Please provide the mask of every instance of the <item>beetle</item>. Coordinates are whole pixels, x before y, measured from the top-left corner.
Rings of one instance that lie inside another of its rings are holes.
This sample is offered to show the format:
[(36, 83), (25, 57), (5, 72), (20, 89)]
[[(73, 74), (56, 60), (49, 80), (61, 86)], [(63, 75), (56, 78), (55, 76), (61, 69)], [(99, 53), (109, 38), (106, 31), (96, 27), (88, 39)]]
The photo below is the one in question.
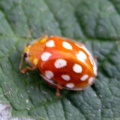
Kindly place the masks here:
[(25, 47), (23, 52), (22, 57), (23, 59), (30, 65), (26, 67), (22, 69), (21, 70), (22, 62), (20, 64), (20, 69), (21, 73), (25, 73), (28, 71), (32, 70), (39, 69), (41, 77), (48, 83), (56, 88), (56, 95), (59, 96), (60, 94), (59, 90), (66, 89), (76, 91), (84, 90), (85, 89), (89, 86), (92, 85), (95, 80), (95, 78), (97, 74), (97, 68), (96, 61), (91, 54), (87, 48), (81, 43), (76, 42), (70, 39), (56, 36), (51, 36), (49, 37), (46, 35), (41, 38), (33, 42), (29, 45)]

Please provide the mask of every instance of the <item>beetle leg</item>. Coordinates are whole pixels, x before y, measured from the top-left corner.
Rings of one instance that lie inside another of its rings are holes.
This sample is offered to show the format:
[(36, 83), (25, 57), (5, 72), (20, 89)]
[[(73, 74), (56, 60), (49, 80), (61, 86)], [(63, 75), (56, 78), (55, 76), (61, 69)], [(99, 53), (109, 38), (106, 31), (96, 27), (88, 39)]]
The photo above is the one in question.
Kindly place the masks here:
[(61, 89), (62, 91), (62, 86), (58, 85), (57, 84), (56, 91), (56, 96), (59, 96), (57, 97), (61, 96), (60, 91)]
[(27, 72), (27, 71), (31, 71), (36, 69), (36, 66), (32, 66), (34, 67), (27, 67), (21, 70), (21, 74), (22, 72), (23, 74)]

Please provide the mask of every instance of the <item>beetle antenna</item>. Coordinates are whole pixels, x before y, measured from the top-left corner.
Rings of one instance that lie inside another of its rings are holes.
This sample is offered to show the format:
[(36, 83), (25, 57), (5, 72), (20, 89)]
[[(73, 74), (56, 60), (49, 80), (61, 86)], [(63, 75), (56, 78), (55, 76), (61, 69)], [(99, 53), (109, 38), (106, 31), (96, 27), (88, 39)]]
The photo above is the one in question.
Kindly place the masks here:
[(26, 40), (24, 47), (24, 48), (27, 46), (29, 39), (30, 41), (32, 30), (29, 30), (28, 33)]

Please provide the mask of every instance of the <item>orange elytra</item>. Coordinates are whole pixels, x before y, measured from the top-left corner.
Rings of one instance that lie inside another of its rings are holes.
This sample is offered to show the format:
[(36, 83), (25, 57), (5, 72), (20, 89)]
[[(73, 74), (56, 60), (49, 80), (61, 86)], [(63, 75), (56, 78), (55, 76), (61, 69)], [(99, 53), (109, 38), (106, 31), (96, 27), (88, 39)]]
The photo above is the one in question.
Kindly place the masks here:
[(72, 90), (76, 91), (83, 90), (89, 86), (93, 84), (94, 81), (97, 74), (97, 70), (96, 61), (88, 50), (83, 44), (73, 41), (69, 39), (56, 36), (54, 36), (48, 37), (47, 35), (39, 39), (27, 46), (25, 48), (22, 55), (25, 60), (29, 65), (30, 66), (23, 68), (25, 69), (21, 69), (21, 63), (20, 65), (21, 73), (25, 73), (30, 70), (40, 69), (39, 70), (41, 75), (43, 79), (51, 85), (55, 87), (56, 87), (56, 95), (58, 96), (60, 95), (59, 90), (64, 89)]

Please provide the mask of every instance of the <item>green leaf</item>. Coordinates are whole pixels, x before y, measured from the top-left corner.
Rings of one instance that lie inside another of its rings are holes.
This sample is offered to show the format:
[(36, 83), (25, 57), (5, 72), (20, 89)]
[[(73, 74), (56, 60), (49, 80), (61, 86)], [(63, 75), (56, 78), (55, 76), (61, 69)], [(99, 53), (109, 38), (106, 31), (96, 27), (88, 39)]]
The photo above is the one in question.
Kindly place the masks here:
[[(14, 119), (23, 120), (90, 120), (120, 120), (120, 52), (120, 40), (119, 42), (120, 34), (120, 2), (117, 0), (30, 0), (0, 0), (0, 119), (9, 120), (7, 119), (16, 120)], [(48, 86), (44, 81), (39, 75), (37, 71), (30, 72), (27, 74), (21, 74), (19, 70), (20, 57), (22, 52), (28, 36), (28, 31), (31, 31), (31, 41), (44, 35), (56, 35), (71, 38), (80, 42), (84, 42), (88, 48), (97, 59), (98, 63), (98, 75), (95, 82), (93, 86), (81, 92), (75, 92), (64, 90), (61, 93), (61, 98), (56, 97), (54, 88)]]

